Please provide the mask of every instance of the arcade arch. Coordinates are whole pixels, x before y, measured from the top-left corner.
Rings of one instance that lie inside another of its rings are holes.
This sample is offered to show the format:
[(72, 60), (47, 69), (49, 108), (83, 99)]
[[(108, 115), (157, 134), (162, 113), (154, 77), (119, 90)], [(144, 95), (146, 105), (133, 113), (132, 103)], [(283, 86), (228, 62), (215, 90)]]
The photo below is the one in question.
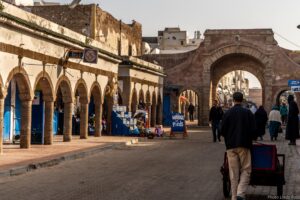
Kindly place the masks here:
[(235, 71), (230, 72), (221, 77), (221, 78), (218, 82), (216, 89), (216, 100), (218, 100), (219, 104), (226, 109), (227, 109), (233, 105), (233, 101), (232, 96), (234, 92), (239, 92), (243, 93), (245, 99), (248, 104), (249, 105), (253, 105), (257, 107), (257, 108), (262, 105), (262, 89), (261, 84), (257, 78), (252, 74), (246, 71), (239, 70), (235, 70)]
[(32, 124), (31, 128), (32, 128), (31, 142), (34, 144), (40, 144), (51, 145), (53, 142), (53, 124), (54, 104), (54, 100), (53, 87), (50, 76), (45, 72), (41, 72), (36, 79), (34, 90), (34, 99), (32, 103)]
[(7, 90), (6, 92), (6, 96), (4, 100), (4, 124), (3, 137), (4, 141), (9, 141), (16, 142), (20, 139), (20, 148), (30, 148), (31, 142), (31, 130), (32, 108), (32, 101), (33, 97), (29, 79), (27, 74), (25, 70), (20, 67), (15, 67), (10, 73), (7, 80), (5, 86)]
[[(190, 120), (192, 121), (196, 119), (197, 121), (198, 119), (199, 118), (194, 116), (198, 116), (199, 97), (197, 93), (193, 90), (187, 89), (188, 90), (183, 90), (180, 94), (178, 100), (178, 104), (179, 112), (184, 114), (186, 120)], [(189, 105), (194, 106), (192, 115), (189, 115)]]
[(95, 119), (91, 121), (93, 122), (88, 122), (91, 123), (94, 127), (94, 136), (96, 137), (100, 137), (101, 135), (102, 117), (102, 112), (103, 110), (102, 105), (102, 101), (101, 88), (99, 84), (100, 83), (95, 82), (92, 86), (91, 88), (90, 97), (89, 112), (89, 116), (93, 116), (94, 118)]
[(89, 103), (88, 90), (85, 82), (83, 79), (79, 79), (75, 87), (75, 93), (74, 91), (75, 97), (75, 115), (80, 119), (80, 123), (79, 128), (80, 139), (87, 139), (88, 137), (88, 111)]
[(135, 112), (136, 112), (138, 103), (138, 98), (136, 88), (134, 88), (132, 92), (131, 103), (131, 110), (133, 116)]
[(163, 124), (162, 109), (163, 105), (162, 104), (162, 98), (160, 92), (159, 92), (157, 100), (156, 115), (156, 124), (161, 125)]
[(55, 109), (57, 110), (58, 118), (57, 116), (58, 123), (57, 121), (58, 127), (58, 132), (59, 134), (63, 134), (63, 142), (67, 142), (71, 141), (72, 137), (72, 120), (73, 102), (71, 84), (69, 80), (66, 76), (63, 76), (58, 80), (55, 92), (56, 94)]
[(155, 126), (157, 122), (156, 123), (157, 114), (156, 116), (157, 110), (157, 100), (155, 91), (153, 91), (152, 96), (151, 112), (151, 119), (150, 123), (153, 128)]
[[(210, 105), (212, 104), (212, 100), (217, 99), (217, 93), (218, 85), (221, 79), (227, 74), (233, 71), (246, 71), (254, 75), (259, 81), (262, 87), (262, 95), (263, 99), (262, 101), (264, 105), (264, 97), (265, 96), (264, 92), (265, 78), (264, 76), (265, 68), (263, 64), (255, 58), (252, 57), (248, 55), (240, 54), (231, 54), (223, 57), (218, 60), (212, 65), (211, 72), (211, 86), (210, 95), (211, 93)], [(242, 81), (240, 76), (236, 75), (235, 76), (235, 80), (237, 83)], [(238, 92), (238, 87), (237, 90)]]

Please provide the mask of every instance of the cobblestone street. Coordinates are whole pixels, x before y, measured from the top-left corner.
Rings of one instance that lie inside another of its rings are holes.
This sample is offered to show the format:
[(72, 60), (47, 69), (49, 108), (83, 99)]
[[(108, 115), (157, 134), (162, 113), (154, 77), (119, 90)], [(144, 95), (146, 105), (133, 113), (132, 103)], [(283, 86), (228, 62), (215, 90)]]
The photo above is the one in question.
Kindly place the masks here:
[[(66, 162), (60, 165), (54, 167), (41, 169), (34, 172), (19, 176), (0, 178), (0, 192), (1, 200), (14, 200), (18, 199), (27, 200), (43, 199), (44, 200), (55, 200), (59, 199), (64, 200), (70, 199), (75, 200), (103, 200), (127, 200), (154, 200), (158, 199), (167, 200), (171, 199), (178, 200), (184, 199), (191, 200), (220, 200), (224, 199), (222, 191), (222, 177), (220, 173), (220, 167), (223, 161), (223, 155), (225, 148), (223, 143), (212, 143), (212, 138), (209, 129), (194, 129), (189, 131), (190, 136), (187, 140), (177, 139), (172, 140), (166, 139), (157, 139), (145, 141), (138, 144), (104, 152), (94, 156), (78, 160)], [(285, 153), (287, 158), (286, 163), (286, 172), (287, 184), (284, 188), (284, 195), (300, 195), (300, 159), (295, 147), (289, 147), (282, 137), (277, 143), (278, 147), (278, 153)], [(249, 187), (248, 196), (250, 200), (267, 199), (267, 195), (276, 195), (276, 187)]]

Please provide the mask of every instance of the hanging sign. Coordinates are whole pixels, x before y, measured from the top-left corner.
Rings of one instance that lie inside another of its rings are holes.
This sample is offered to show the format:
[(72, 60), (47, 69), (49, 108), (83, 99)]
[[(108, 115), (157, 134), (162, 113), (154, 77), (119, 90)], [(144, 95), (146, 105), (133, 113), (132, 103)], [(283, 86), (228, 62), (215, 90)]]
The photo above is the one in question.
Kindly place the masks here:
[(86, 48), (88, 49), (84, 49), (83, 56), (83, 62), (97, 64), (98, 58), (98, 50), (96, 49), (90, 49)]
[(291, 91), (294, 92), (300, 92), (300, 86), (291, 86)]
[(296, 86), (300, 86), (300, 80), (288, 80), (288, 85), (289, 87)]
[(72, 50), (72, 49), (68, 51), (68, 53), (67, 57), (69, 58), (78, 59), (82, 59), (83, 57), (83, 51), (81, 50)]

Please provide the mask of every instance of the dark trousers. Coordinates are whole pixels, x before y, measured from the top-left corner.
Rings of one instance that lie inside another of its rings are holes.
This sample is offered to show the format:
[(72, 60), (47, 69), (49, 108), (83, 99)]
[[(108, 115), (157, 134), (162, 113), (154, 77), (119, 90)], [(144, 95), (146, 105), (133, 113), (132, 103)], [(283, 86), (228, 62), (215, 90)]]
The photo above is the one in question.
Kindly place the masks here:
[(213, 136), (213, 140), (215, 143), (218, 137), (218, 141), (221, 141), (220, 128), (220, 121), (218, 120), (214, 121), (212, 121), (212, 130)]
[(193, 112), (189, 112), (189, 117), (190, 121), (194, 121), (194, 119)]
[(282, 124), (286, 124), (287, 120), (287, 115), (283, 115), (281, 116), (282, 122)]

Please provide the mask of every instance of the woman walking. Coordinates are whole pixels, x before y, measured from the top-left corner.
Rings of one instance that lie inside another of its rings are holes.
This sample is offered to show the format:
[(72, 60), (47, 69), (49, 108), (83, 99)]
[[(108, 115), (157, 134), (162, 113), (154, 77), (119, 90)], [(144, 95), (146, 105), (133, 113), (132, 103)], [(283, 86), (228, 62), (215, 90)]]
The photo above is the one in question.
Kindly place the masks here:
[(279, 107), (275, 106), (272, 109), (272, 110), (269, 115), (269, 131), (271, 139), (271, 141), (276, 140), (277, 140), (279, 129), (281, 125), (282, 121), (281, 123), (281, 116), (279, 111)]
[(266, 124), (268, 120), (267, 112), (265, 110), (263, 106), (260, 106), (256, 112), (255, 113), (256, 129), (256, 135), (258, 138), (259, 136), (262, 141), (263, 139), (263, 135), (265, 134)]
[(296, 139), (299, 138), (299, 120), (298, 116), (299, 112), (298, 107), (295, 101), (294, 100), (294, 96), (290, 95), (288, 97), (289, 109), (288, 114), (288, 118), (286, 130), (286, 139), (291, 141), (290, 142), (289, 145), (296, 145)]

